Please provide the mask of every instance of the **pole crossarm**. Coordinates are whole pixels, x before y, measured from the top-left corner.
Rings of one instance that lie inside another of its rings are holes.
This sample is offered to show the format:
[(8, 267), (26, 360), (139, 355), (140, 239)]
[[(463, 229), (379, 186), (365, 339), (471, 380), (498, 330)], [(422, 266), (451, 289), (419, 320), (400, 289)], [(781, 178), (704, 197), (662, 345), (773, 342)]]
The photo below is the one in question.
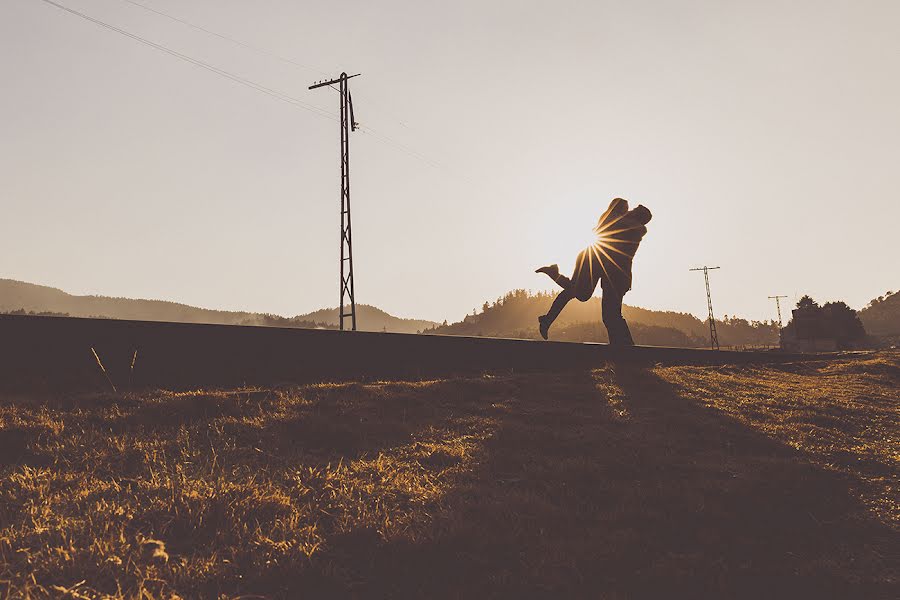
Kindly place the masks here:
[(356, 77), (362, 75), (358, 73), (357, 74), (344, 76), (331, 80), (318, 82), (308, 87), (309, 90), (317, 89), (318, 88), (332, 85), (341, 83), (342, 79), (348, 79)]

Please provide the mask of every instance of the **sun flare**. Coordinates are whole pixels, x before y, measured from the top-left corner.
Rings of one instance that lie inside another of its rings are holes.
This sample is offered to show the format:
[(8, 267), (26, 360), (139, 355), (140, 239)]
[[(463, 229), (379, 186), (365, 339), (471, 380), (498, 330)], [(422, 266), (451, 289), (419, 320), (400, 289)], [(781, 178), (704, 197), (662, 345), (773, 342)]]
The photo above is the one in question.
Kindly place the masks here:
[(579, 268), (578, 262), (590, 261), (594, 266), (606, 271), (608, 276), (624, 270), (624, 266), (633, 253), (629, 251), (635, 243), (629, 234), (630, 230), (640, 226), (628, 222), (623, 214), (602, 221), (591, 228), (577, 228), (568, 239), (564, 252), (570, 256), (576, 253), (575, 269)]
[(582, 244), (580, 245), (581, 249), (590, 248), (605, 243), (605, 236), (598, 234), (596, 230), (592, 229), (584, 233)]

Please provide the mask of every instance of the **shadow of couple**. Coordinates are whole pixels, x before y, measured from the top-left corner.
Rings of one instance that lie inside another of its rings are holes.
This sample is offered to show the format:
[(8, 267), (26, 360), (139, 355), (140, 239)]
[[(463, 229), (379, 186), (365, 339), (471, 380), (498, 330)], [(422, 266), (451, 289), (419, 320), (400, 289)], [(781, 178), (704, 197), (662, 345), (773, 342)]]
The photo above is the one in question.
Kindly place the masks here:
[(478, 412), (491, 430), (476, 452), (477, 466), (457, 479), (450, 492), (429, 507), (430, 523), (384, 540), (354, 537), (331, 544), (327, 554), (352, 567), (360, 596), (431, 597), (581, 597), (638, 598), (663, 597), (767, 597), (866, 598), (891, 597), (896, 590), (896, 532), (867, 514), (852, 492), (857, 480), (817, 466), (796, 450), (716, 410), (687, 399), (651, 369), (633, 365), (611, 365), (594, 371), (518, 375), (495, 380), (503, 385), (470, 397), (460, 396), (439, 409), (426, 407), (408, 423), (411, 431)]

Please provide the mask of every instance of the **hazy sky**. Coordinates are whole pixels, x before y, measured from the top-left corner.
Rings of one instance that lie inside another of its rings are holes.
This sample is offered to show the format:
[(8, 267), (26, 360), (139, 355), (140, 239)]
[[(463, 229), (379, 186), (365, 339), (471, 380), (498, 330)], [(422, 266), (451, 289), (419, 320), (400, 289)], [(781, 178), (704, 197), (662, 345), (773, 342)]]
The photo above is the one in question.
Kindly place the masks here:
[[(356, 298), (402, 316), (454, 320), (513, 288), (549, 289), (549, 281), (532, 270), (552, 261), (569, 271), (591, 225), (615, 195), (648, 206), (655, 215), (635, 263), (635, 284), (625, 303), (706, 314), (702, 275), (687, 270), (704, 263), (723, 267), (711, 275), (716, 313), (774, 319), (774, 293), (844, 300), (856, 308), (900, 283), (900, 1), (633, 1), (439, 1), (141, 0), (146, 5), (265, 51), (257, 52), (142, 9), (125, 0), (54, 0), (100, 20), (336, 114), (337, 92), (305, 89), (324, 74), (362, 72), (352, 83), (357, 119), (366, 128), (351, 137)], [(0, 5), (0, 203), (0, 276), (51, 285), (74, 293), (168, 299), (208, 307), (296, 314), (337, 304), (339, 235), (338, 125), (332, 120), (261, 93), (36, 0), (1, 0)]]

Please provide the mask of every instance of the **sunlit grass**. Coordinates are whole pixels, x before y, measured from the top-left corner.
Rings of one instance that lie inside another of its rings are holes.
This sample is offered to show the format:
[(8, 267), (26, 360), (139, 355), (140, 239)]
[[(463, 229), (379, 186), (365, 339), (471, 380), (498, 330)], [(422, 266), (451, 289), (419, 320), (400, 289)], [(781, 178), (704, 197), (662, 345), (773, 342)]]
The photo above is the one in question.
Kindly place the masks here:
[(68, 598), (401, 597), (554, 596), (627, 597), (664, 593), (723, 597), (764, 591), (761, 583), (777, 577), (800, 597), (816, 591), (855, 590), (857, 597), (875, 597), (895, 581), (887, 558), (897, 529), (897, 394), (900, 358), (887, 354), (853, 361), (777, 367), (605, 367), (594, 372), (490, 376), (433, 381), (330, 384), (232, 390), (153, 391), (134, 395), (87, 394), (56, 397), (7, 397), (0, 405), (0, 598)]
[(900, 528), (900, 483), (897, 479), (900, 468), (900, 410), (900, 363), (895, 355), (884, 355), (873, 358), (821, 365), (792, 365), (782, 368), (689, 367), (661, 369), (660, 376), (678, 385), (682, 397), (694, 399), (733, 417), (753, 428), (783, 442), (824, 467), (861, 479), (866, 485), (854, 489), (858, 496), (879, 518)]

